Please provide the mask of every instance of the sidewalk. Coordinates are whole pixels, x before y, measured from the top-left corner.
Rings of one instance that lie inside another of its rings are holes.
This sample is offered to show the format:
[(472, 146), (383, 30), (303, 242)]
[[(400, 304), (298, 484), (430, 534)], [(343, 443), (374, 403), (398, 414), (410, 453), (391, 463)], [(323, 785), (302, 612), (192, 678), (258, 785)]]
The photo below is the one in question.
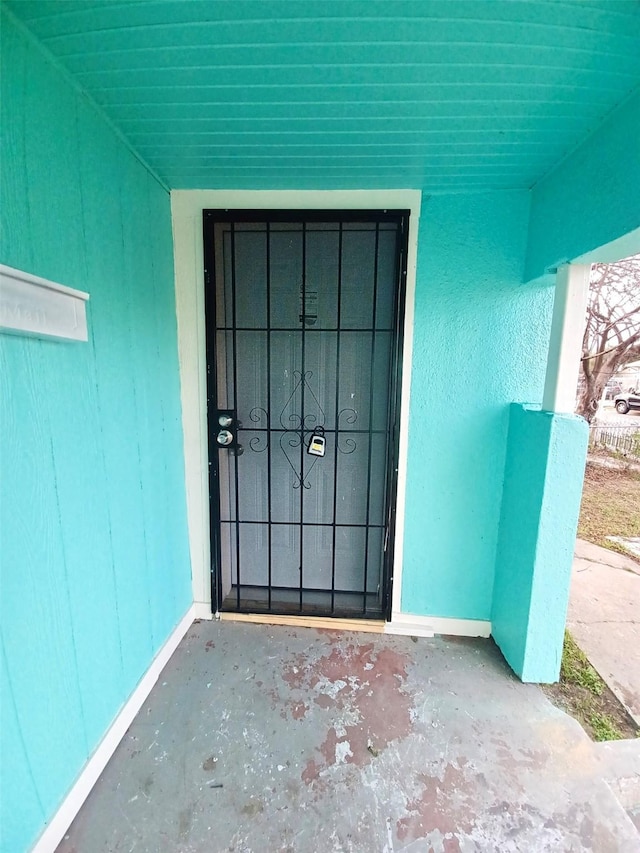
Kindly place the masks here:
[(576, 545), (567, 622), (567, 626), (578, 644), (598, 672), (619, 700), (623, 703), (638, 725), (640, 725), (640, 564), (629, 558), (579, 539)]

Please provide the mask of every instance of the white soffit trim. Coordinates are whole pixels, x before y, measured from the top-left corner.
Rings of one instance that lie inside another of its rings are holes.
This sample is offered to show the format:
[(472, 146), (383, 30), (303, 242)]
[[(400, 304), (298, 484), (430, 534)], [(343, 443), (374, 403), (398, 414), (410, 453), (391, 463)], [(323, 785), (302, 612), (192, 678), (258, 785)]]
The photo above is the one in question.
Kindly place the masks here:
[(393, 610), (400, 610), (401, 592), (408, 434), (418, 229), (422, 194), (420, 190), (393, 190), (276, 191), (220, 190), (172, 190), (171, 196), (174, 248), (175, 280), (187, 502), (194, 599), (200, 608), (210, 603), (210, 549), (206, 379), (206, 335), (204, 311), (202, 213), (203, 209), (292, 209), (377, 210), (402, 209), (410, 211), (408, 248), (405, 317), (403, 336), (403, 362), (395, 543), (394, 554)]
[(385, 633), (392, 634), (432, 637), (436, 635), (446, 635), (487, 638), (491, 635), (491, 625), (489, 621), (418, 615), (401, 613), (393, 613), (391, 621), (385, 624)]
[(31, 853), (53, 853), (61, 841), (140, 709), (157, 681), (162, 670), (172, 655), (194, 620), (194, 608), (192, 604), (156, 655), (148, 669), (96, 749), (85, 765), (79, 777), (35, 844)]

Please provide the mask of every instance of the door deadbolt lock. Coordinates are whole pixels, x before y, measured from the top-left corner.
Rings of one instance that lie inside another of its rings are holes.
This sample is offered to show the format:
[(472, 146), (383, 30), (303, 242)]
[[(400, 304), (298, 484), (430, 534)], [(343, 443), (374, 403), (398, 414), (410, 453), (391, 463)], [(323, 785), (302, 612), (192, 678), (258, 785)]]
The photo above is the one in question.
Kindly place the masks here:
[(237, 448), (237, 429), (240, 425), (237, 420), (235, 411), (228, 409), (219, 409), (215, 416), (218, 428), (216, 436), (216, 442), (217, 446), (227, 448), (230, 450)]
[(233, 443), (234, 438), (233, 433), (228, 430), (224, 429), (219, 431), (216, 438), (217, 442), (220, 446), (228, 446)]

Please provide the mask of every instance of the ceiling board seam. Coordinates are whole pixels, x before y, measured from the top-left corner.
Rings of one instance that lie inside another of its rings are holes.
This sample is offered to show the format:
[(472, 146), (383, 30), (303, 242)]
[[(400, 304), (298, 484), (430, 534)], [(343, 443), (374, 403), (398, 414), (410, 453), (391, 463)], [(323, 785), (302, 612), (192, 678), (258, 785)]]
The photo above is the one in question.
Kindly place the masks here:
[[(49, 20), (85, 14), (87, 11), (91, 12), (95, 10), (104, 8), (104, 0), (86, 6), (81, 10), (76, 9), (63, 11), (52, 14), (42, 14), (29, 17), (29, 20), (36, 21)], [(622, 17), (626, 19), (630, 17), (628, 11), (620, 11), (611, 4), (607, 3), (600, 6), (593, 4), (593, 13), (610, 17)], [(563, 9), (574, 13), (577, 3), (573, 0), (538, 0), (539, 5), (545, 5), (555, 9)], [(122, 10), (129, 9), (140, 0), (125, 0), (125, 2), (116, 2), (110, 0), (110, 9)], [(334, 20), (335, 16), (293, 18), (290, 20), (303, 20), (314, 21)], [(239, 18), (220, 18), (221, 23), (236, 23)], [(395, 18), (397, 16), (379, 16), (376, 18), (372, 17), (367, 20), (387, 20), (391, 17)], [(428, 20), (451, 20), (444, 18), (430, 16)], [(379, 1), (378, 5), (388, 9), (388, 3)], [(398, 19), (403, 20), (408, 16), (399, 16)], [(148, 5), (160, 5), (156, 1)], [(375, 5), (369, 0), (369, 7)], [(426, 15), (421, 17), (426, 20)]]
[[(233, 116), (179, 116), (168, 119), (155, 117), (143, 117), (137, 118), (123, 117), (119, 120), (123, 123), (139, 123), (160, 122), (173, 124), (177, 122), (214, 122), (218, 123), (245, 122), (285, 122), (289, 124), (293, 122), (323, 122), (346, 121), (360, 122), (387, 121), (432, 122), (444, 122), (452, 119), (469, 121), (469, 115), (452, 114), (440, 116), (375, 115), (367, 116), (322, 116), (318, 118), (311, 116), (274, 116), (253, 118)], [(561, 118), (582, 123), (586, 120), (581, 116), (556, 114), (547, 116), (530, 116), (519, 114), (503, 114), (490, 116), (502, 120), (530, 120), (538, 122), (547, 120), (551, 121)], [(488, 116), (484, 114), (470, 117), (482, 120)], [(196, 108), (200, 109), (202, 105), (198, 104)]]
[[(529, 90), (534, 88), (550, 90), (554, 92), (566, 89), (572, 92), (578, 89), (592, 92), (594, 87), (586, 86), (577, 86), (576, 84), (523, 82), (469, 83), (462, 82), (448, 83), (403, 82), (396, 83), (378, 82), (373, 83), (363, 82), (352, 83), (332, 82), (331, 87), (335, 89), (354, 88), (360, 89), (385, 88), (422, 88), (429, 87), (441, 89), (452, 88), (472, 89), (477, 88), (506, 89), (522, 88)], [(158, 84), (148, 84), (132, 86), (104, 85), (97, 87), (100, 92), (118, 91), (181, 90), (213, 89), (220, 90), (247, 90), (247, 83), (204, 84), (187, 83), (170, 85)], [(325, 89), (328, 85), (324, 83), (271, 83), (265, 84), (251, 82), (251, 89), (275, 89), (279, 92), (289, 89)], [(616, 92), (618, 88), (610, 86), (599, 86), (597, 92)], [(76, 87), (85, 90), (76, 82)]]
[[(329, 153), (317, 156), (305, 154), (277, 155), (268, 153), (263, 156), (259, 155), (243, 155), (240, 159), (230, 154), (211, 157), (206, 155), (188, 154), (176, 161), (159, 153), (158, 157), (159, 167), (166, 168), (172, 164), (182, 167), (196, 164), (205, 169), (218, 162), (231, 163), (241, 162), (256, 163), (273, 162), (283, 166), (291, 161), (300, 166), (315, 160), (330, 165), (336, 162), (360, 162), (375, 168), (379, 162), (392, 162), (401, 165), (421, 164), (423, 161), (414, 155), (401, 155), (395, 156), (391, 154), (367, 155), (354, 154), (342, 156), (338, 153)], [(424, 162), (445, 167), (457, 166), (463, 168), (478, 161), (478, 157), (469, 155), (462, 158), (458, 156), (448, 158), (441, 154), (431, 154)], [(531, 166), (544, 166), (548, 168), (552, 165), (553, 151), (542, 154), (529, 155), (526, 162)], [(486, 162), (493, 165), (504, 162), (506, 167), (510, 168), (522, 160), (511, 157), (507, 158), (495, 158)]]
[[(46, 14), (34, 15), (24, 18), (24, 21), (34, 22), (38, 21), (55, 20), (66, 17), (104, 9), (105, 5), (104, 0), (99, 1), (91, 5), (86, 6), (81, 10), (76, 9), (57, 12), (57, 11), (52, 14)], [(131, 8), (133, 4), (131, 0), (127, 2), (110, 2), (109, 8), (119, 10)]]
[[(338, 16), (301, 18), (297, 17), (280, 18), (276, 21), (272, 18), (261, 18), (241, 20), (235, 19), (212, 21), (188, 21), (180, 22), (135, 24), (126, 26), (102, 27), (95, 29), (56, 35), (47, 37), (45, 42), (50, 43), (79, 36), (83, 37), (123, 31), (128, 32), (183, 28), (188, 29), (195, 27), (202, 28), (261, 26), (278, 24), (279, 28), (290, 24), (310, 26), (328, 24), (344, 26), (350, 24), (362, 24), (389, 25), (393, 23), (408, 24), (414, 26), (420, 24), (455, 25), (459, 27), (461, 23), (477, 26), (503, 25), (510, 27), (520, 26), (545, 31), (557, 30), (563, 32), (573, 32), (577, 30), (593, 36), (602, 36), (602, 30), (585, 26), (580, 26), (547, 22), (542, 23), (523, 19), (456, 17), (414, 16), (399, 16), (393, 15), (373, 17), (367, 16)], [(604, 34), (617, 38), (635, 39), (635, 35), (608, 31)], [(633, 20), (632, 16), (625, 14), (625, 21)]]
[[(123, 102), (111, 101), (109, 105), (116, 108), (147, 107), (176, 107), (195, 106), (199, 108), (206, 106), (242, 107), (255, 106), (267, 107), (272, 106), (333, 106), (358, 105), (365, 106), (383, 104), (423, 105), (430, 104), (443, 104), (442, 99), (406, 99), (400, 100), (391, 98), (387, 100), (365, 101), (358, 99), (351, 101), (246, 101), (238, 102), (218, 101), (199, 101), (194, 103), (181, 101), (160, 102), (156, 101), (136, 102)], [(477, 105), (484, 104), (494, 106), (498, 104), (519, 104), (547, 106), (549, 103), (546, 99), (521, 101), (521, 99), (503, 99), (499, 101), (490, 98), (469, 100), (455, 99), (446, 100), (445, 104), (472, 104)], [(564, 100), (553, 102), (557, 105), (572, 105), (580, 107), (584, 107), (584, 100), (574, 101)]]
[[(466, 135), (494, 137), (498, 133), (513, 136), (517, 134), (521, 139), (523, 135), (539, 136), (546, 136), (550, 134), (557, 138), (557, 131), (545, 129), (527, 128), (522, 128), (517, 130), (473, 129), (455, 129), (455, 136)], [(254, 135), (258, 134), (262, 137), (281, 136), (284, 131), (279, 130), (252, 130), (244, 131), (232, 130), (228, 131), (218, 130), (195, 130), (189, 133), (190, 137), (212, 136), (219, 137), (228, 137), (232, 140), (238, 139), (245, 135)], [(335, 135), (348, 136), (361, 135), (366, 132), (361, 129), (349, 130), (342, 129), (330, 130), (290, 130), (286, 133), (287, 137), (293, 136), (328, 137)], [(389, 128), (381, 131), (375, 131), (376, 134), (392, 136), (416, 134), (423, 138), (428, 135), (435, 136), (444, 134), (449, 139), (451, 135), (451, 129), (413, 129)], [(151, 129), (137, 132), (130, 134), (134, 137), (163, 134), (184, 136), (184, 132), (178, 131), (177, 133), (170, 129), (166, 131), (158, 131)], [(212, 120), (215, 125), (217, 120)]]
[[(455, 141), (451, 142), (427, 143), (413, 142), (395, 143), (386, 147), (395, 148), (401, 146), (405, 148), (416, 148), (421, 151), (431, 147), (436, 147), (448, 149), (462, 146), (480, 148), (484, 145), (490, 145), (490, 143), (460, 142)], [(257, 148), (265, 151), (270, 149), (262, 143), (244, 143), (231, 145), (231, 150), (236, 151), (242, 148)], [(371, 147), (380, 148), (380, 143), (376, 142), (372, 143), (345, 142), (339, 144), (341, 149), (348, 146), (359, 148)], [(231, 143), (209, 143), (207, 144), (193, 145), (189, 144), (188, 147), (221, 148), (229, 150)], [(557, 144), (537, 142), (525, 144), (539, 149), (544, 147), (551, 148), (557, 148)], [(518, 141), (509, 142), (505, 141), (498, 143), (502, 146), (514, 146), (521, 150), (524, 144)], [(279, 143), (275, 146), (279, 149), (294, 147), (304, 147), (299, 143)], [(337, 148), (337, 143), (316, 143), (313, 148), (329, 148), (333, 149)], [(150, 148), (175, 148), (175, 143), (154, 143)], [(187, 143), (183, 143), (183, 147), (187, 147)]]
[[(374, 69), (386, 72), (390, 69), (445, 69), (456, 68), (463, 69), (478, 68), (474, 62), (454, 63), (437, 62), (431, 63), (335, 63), (328, 61), (321, 63), (242, 64), (185, 65), (141, 66), (125, 66), (107, 70), (77, 71), (73, 73), (79, 78), (95, 75), (120, 75), (140, 73), (197, 72), (257, 72), (270, 70), (288, 72), (306, 69), (320, 70), (333, 69), (346, 69), (352, 71), (363, 69)], [(553, 72), (557, 71), (583, 75), (592, 75), (599, 78), (603, 75), (614, 77), (635, 79), (636, 73), (632, 71), (604, 70), (597, 68), (562, 66), (549, 64), (499, 63), (483, 63), (481, 68), (517, 71)], [(492, 86), (494, 82), (488, 82), (483, 85)], [(456, 85), (467, 85), (463, 82)]]
[[(176, 45), (140, 46), (125, 48), (84, 50), (75, 52), (61, 52), (60, 56), (66, 60), (105, 55), (112, 57), (128, 54), (140, 54), (149, 53), (200, 50), (235, 53), (239, 50), (285, 49), (289, 50), (328, 49), (334, 46), (326, 42), (234, 42), (234, 43), (210, 45), (197, 43)], [(479, 46), (477, 42), (463, 41), (437, 41), (411, 42), (400, 40), (396, 41), (352, 42), (340, 42), (338, 46), (345, 49), (359, 48), (370, 49), (373, 45), (377, 48), (408, 48), (431, 49), (437, 47), (450, 49), (466, 48), (475, 49)], [(526, 42), (527, 50), (556, 53), (562, 55), (569, 53), (584, 54), (587, 59), (594, 57), (635, 59), (637, 55), (635, 39), (628, 51), (592, 50), (587, 47), (561, 46)], [(491, 41), (490, 48), (521, 49), (523, 45), (519, 41), (503, 42)]]
[[(334, 154), (324, 154), (321, 159), (342, 161), (346, 159), (355, 159), (359, 160), (378, 159), (386, 162), (391, 161), (415, 161), (415, 155), (395, 155), (387, 153), (381, 154), (359, 154), (344, 155), (338, 152)], [(266, 155), (243, 155), (242, 161), (255, 160), (263, 161), (268, 159), (270, 161), (281, 159), (286, 161), (317, 160), (321, 158), (314, 154), (280, 155), (274, 153)], [(196, 160), (205, 166), (207, 160), (215, 162), (222, 160), (233, 160), (233, 155), (209, 157), (205, 155), (191, 154), (182, 155), (179, 162), (183, 164), (190, 160)], [(473, 155), (458, 155), (453, 158), (447, 158), (445, 162), (438, 164), (442, 167), (447, 167), (448, 164), (461, 166), (465, 163), (455, 163), (456, 160), (465, 159), (472, 162), (477, 161), (477, 157)], [(501, 162), (505, 162), (506, 157), (511, 157), (515, 155), (491, 155)], [(543, 160), (548, 159), (543, 155), (536, 155), (536, 159)], [(484, 155), (483, 160), (490, 159), (489, 155)], [(519, 162), (519, 159), (507, 162)], [(434, 159), (441, 159), (436, 156)]]
[[(526, 186), (512, 183), (504, 184), (479, 182), (481, 186), (476, 186), (472, 189), (461, 189), (448, 185), (442, 185), (440, 189), (436, 185), (428, 187), (428, 194), (433, 195), (477, 195), (495, 192), (522, 192), (527, 190)], [(319, 186), (315, 180), (301, 182), (297, 180), (289, 181), (285, 187), (280, 186), (279, 189), (293, 189), (297, 190), (316, 189), (331, 190), (335, 189), (346, 190), (363, 190), (362, 183), (344, 183), (344, 176), (335, 176), (341, 183), (333, 183), (329, 186)], [(398, 185), (390, 177), (387, 182), (386, 177), (375, 189), (392, 189), (425, 190), (417, 178), (400, 178), (401, 181), (410, 180), (411, 182)], [(188, 181), (181, 185), (182, 176), (178, 174), (172, 174), (167, 177), (178, 182), (173, 186), (173, 190), (194, 189), (202, 190), (202, 186), (197, 182)], [(255, 191), (255, 186), (250, 184), (239, 185), (233, 181), (222, 181), (215, 189)], [(374, 172), (369, 175), (358, 176), (360, 181), (377, 176)], [(202, 176), (209, 178), (208, 174)], [(332, 181), (334, 176), (329, 176)]]

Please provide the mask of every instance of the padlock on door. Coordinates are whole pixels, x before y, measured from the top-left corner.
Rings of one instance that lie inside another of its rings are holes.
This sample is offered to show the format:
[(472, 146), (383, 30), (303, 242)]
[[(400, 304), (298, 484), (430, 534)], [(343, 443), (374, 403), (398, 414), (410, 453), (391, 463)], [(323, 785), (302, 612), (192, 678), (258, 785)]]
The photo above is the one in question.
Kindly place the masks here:
[(311, 436), (307, 449), (307, 454), (319, 457), (324, 457), (326, 449), (326, 440), (324, 434), (324, 428), (320, 426), (316, 428)]

